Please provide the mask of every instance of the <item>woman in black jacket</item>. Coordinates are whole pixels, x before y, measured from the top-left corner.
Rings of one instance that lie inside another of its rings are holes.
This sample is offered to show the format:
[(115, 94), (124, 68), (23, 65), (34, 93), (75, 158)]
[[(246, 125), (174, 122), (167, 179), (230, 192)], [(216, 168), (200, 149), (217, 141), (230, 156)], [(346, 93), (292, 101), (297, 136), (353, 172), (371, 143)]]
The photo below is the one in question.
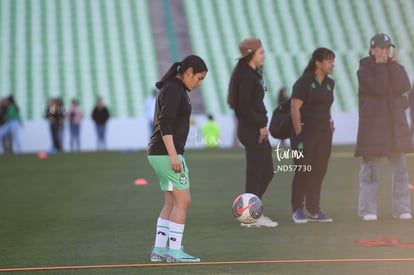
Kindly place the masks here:
[(408, 185), (408, 176), (405, 153), (412, 151), (409, 126), (406, 119), (401, 96), (410, 89), (410, 82), (404, 67), (396, 62), (397, 54), (396, 47), (391, 58), (390, 55), (391, 47), (395, 47), (388, 35), (379, 32), (371, 38), (370, 56), (362, 59), (357, 73), (359, 88), (358, 94), (359, 98), (359, 126), (355, 156), (363, 157), (359, 177), (360, 185), (358, 215), (367, 221), (377, 220), (377, 211), (376, 196), (380, 179), (379, 170), (379, 158), (388, 157), (392, 174), (392, 214), (395, 218), (404, 219), (411, 219), (410, 192)]
[[(256, 38), (250, 38), (245, 40), (238, 46), (242, 56), (238, 57), (238, 62), (232, 74), (229, 86), (228, 101), (229, 106), (234, 110), (238, 121), (237, 130), (238, 138), (245, 148), (246, 160), (246, 179), (245, 192), (255, 194), (261, 199), (273, 177), (272, 149), (268, 139), (268, 135), (267, 122), (268, 124), (267, 112), (263, 102), (264, 94), (264, 90), (261, 72), (257, 70), (262, 66), (265, 57), (263, 47), (260, 40)], [(254, 224), (241, 224), (242, 226), (251, 227), (275, 227), (279, 224), (264, 216), (260, 216)]]

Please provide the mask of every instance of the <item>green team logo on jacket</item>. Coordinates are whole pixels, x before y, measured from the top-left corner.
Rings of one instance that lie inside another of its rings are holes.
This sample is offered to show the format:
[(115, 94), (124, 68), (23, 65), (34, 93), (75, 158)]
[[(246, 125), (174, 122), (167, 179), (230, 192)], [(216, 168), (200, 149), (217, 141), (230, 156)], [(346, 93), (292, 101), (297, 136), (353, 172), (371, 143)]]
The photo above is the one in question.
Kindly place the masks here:
[(311, 88), (316, 88), (316, 86), (317, 88), (316, 83), (312, 83), (311, 86)]
[(328, 83), (326, 87), (328, 91), (332, 91), (332, 88), (329, 83)]

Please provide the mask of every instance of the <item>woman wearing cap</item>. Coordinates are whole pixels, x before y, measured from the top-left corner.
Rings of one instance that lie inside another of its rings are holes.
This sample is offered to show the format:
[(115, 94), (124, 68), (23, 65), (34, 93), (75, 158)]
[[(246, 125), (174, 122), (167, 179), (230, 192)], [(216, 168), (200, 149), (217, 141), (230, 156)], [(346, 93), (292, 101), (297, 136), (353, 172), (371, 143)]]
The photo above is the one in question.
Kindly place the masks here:
[[(229, 85), (228, 102), (229, 106), (234, 109), (236, 117), (238, 121), (237, 130), (237, 134), (240, 141), (245, 146), (246, 164), (246, 177), (245, 192), (255, 194), (261, 199), (273, 177), (272, 149), (268, 139), (268, 135), (267, 122), (268, 124), (267, 112), (263, 102), (264, 94), (264, 90), (261, 73), (257, 71), (262, 65), (265, 58), (264, 49), (259, 39), (255, 38), (247, 38), (239, 46), (241, 55), (236, 66), (233, 71)], [(279, 224), (262, 215), (254, 224), (241, 224), (242, 226), (251, 227), (275, 227)]]
[(187, 91), (191, 91), (201, 85), (208, 71), (206, 64), (199, 56), (189, 55), (181, 62), (175, 62), (156, 85), (160, 91), (156, 101), (154, 127), (148, 150), (148, 159), (160, 182), (160, 187), (164, 194), (165, 201), (157, 222), (155, 243), (149, 259), (153, 262), (165, 261), (170, 262), (200, 262), (199, 258), (189, 255), (183, 251), (182, 242), (187, 210), (191, 201), (190, 192), (190, 184), (188, 176), (188, 169), (183, 154), (189, 130), (189, 121), (191, 113), (191, 103)]
[[(295, 83), (292, 88), (291, 105), (291, 110), (293, 129), (291, 136), (291, 146), (293, 150), (297, 150), (303, 153), (300, 157), (294, 158), (294, 164), (297, 165), (292, 183), (292, 193), (291, 202), (293, 213), (292, 218), (295, 223), (305, 223), (309, 221), (328, 222), (332, 222), (332, 218), (323, 213), (320, 209), (320, 200), (321, 186), (326, 173), (332, 145), (332, 136), (334, 129), (333, 122), (331, 118), (330, 109), (334, 99), (333, 91), (334, 89), (334, 80), (327, 76), (332, 73), (334, 66), (334, 60), (335, 56), (334, 52), (326, 48), (319, 48), (314, 51), (310, 60), (302, 75)], [(306, 208), (309, 214), (308, 217), (304, 214), (303, 208), (306, 199)]]
[(394, 54), (390, 57), (391, 47), (395, 47), (388, 35), (379, 32), (371, 38), (369, 56), (361, 59), (359, 68), (357, 72), (359, 88), (359, 124), (355, 156), (362, 157), (359, 176), (359, 196), (358, 215), (365, 221), (377, 221), (377, 208), (376, 197), (380, 179), (379, 162), (380, 157), (388, 157), (392, 175), (392, 215), (399, 219), (412, 219), (411, 212), (409, 182), (405, 154), (412, 151), (410, 132), (401, 98), (402, 94), (410, 89), (410, 82), (404, 67), (396, 62), (398, 49), (394, 49)]

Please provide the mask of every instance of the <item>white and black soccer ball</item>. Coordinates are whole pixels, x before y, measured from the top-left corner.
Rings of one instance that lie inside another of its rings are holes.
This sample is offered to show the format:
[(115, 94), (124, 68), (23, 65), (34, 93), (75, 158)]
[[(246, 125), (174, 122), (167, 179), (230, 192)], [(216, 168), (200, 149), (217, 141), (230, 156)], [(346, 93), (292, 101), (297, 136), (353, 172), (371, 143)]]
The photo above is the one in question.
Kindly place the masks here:
[(243, 193), (236, 198), (233, 203), (232, 207), (232, 211), (234, 216), (239, 222), (248, 224), (253, 223), (263, 214), (263, 206), (262, 202), (260, 198), (254, 194), (250, 193)]

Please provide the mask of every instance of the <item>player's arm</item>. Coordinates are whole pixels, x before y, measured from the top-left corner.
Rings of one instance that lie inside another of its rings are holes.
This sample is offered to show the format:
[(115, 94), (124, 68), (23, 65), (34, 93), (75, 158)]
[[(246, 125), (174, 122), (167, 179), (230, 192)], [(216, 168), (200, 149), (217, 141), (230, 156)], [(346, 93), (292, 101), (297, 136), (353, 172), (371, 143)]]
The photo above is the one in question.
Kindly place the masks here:
[(174, 144), (172, 135), (164, 135), (162, 138), (165, 146), (169, 155), (170, 159), (171, 167), (173, 171), (177, 173), (181, 173), (182, 171), (182, 165), (180, 160), (177, 154)]
[(182, 165), (180, 160), (177, 154), (173, 138), (173, 129), (172, 129), (174, 121), (176, 117), (177, 110), (180, 102), (180, 98), (173, 90), (167, 92), (160, 95), (159, 100), (161, 101), (161, 105), (159, 117), (159, 125), (163, 141), (169, 156), (172, 170), (177, 173), (182, 172)]
[(303, 104), (303, 102), (301, 99), (293, 98), (291, 100), (291, 111), (292, 123), (297, 137), (298, 136), (299, 136), (302, 131), (301, 117), (300, 110)]
[[(257, 93), (256, 88), (257, 83), (247, 75), (243, 75), (240, 82), (238, 90), (238, 108), (242, 111), (240, 115), (247, 121), (252, 125), (260, 129), (267, 127), (267, 118), (265, 108), (263, 102), (260, 108), (263, 108), (263, 113), (257, 112), (252, 106), (252, 95)], [(264, 139), (264, 134), (268, 135), (267, 130), (260, 130), (263, 132), (263, 136), (261, 133), (261, 139)]]

